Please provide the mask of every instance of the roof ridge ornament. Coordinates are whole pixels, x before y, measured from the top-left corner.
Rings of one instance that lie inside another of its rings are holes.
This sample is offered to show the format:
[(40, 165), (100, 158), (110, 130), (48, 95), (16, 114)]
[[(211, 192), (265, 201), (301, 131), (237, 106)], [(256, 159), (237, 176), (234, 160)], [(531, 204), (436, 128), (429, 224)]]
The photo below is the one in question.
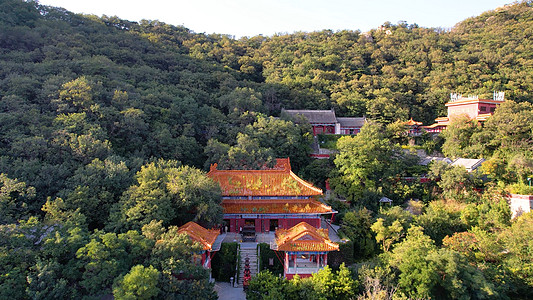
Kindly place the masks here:
[(504, 101), (505, 99), (505, 92), (501, 91), (494, 91), (493, 94), (493, 100), (498, 101)]

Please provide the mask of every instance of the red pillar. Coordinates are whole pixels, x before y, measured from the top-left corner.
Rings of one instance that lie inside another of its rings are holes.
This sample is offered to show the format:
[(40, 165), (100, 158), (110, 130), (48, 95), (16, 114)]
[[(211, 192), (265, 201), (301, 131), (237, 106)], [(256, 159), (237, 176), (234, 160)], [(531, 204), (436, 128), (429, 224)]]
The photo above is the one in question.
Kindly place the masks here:
[(263, 232), (267, 232), (269, 231), (270, 223), (270, 219), (263, 219)]
[(236, 231), (235, 227), (236, 229), (236, 220), (234, 219), (230, 219), (229, 230), (230, 232), (234, 232)]

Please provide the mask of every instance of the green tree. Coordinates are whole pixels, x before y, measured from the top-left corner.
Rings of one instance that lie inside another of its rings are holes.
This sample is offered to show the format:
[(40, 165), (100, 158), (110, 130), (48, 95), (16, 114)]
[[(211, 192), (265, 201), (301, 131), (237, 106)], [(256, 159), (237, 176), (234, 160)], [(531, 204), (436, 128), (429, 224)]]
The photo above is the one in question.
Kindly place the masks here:
[(446, 130), (441, 133), (445, 140), (442, 148), (443, 153), (448, 157), (456, 158), (460, 157), (467, 158), (476, 158), (480, 156), (482, 150), (479, 144), (472, 143), (472, 136), (481, 132), (482, 128), (480, 123), (476, 120), (472, 120), (466, 115), (462, 115), (458, 116), (454, 116), (451, 120), (450, 123), (446, 128)]
[(384, 252), (388, 252), (391, 248), (392, 245), (400, 241), (405, 235), (410, 225), (412, 217), (410, 213), (397, 206), (382, 210), (378, 216), (377, 220), (370, 227), (375, 234), (375, 238), (378, 243), (381, 243), (381, 248)]
[(71, 81), (64, 84), (59, 92), (59, 98), (56, 102), (58, 112), (75, 112), (83, 110), (85, 111), (89, 110), (94, 103), (93, 98), (92, 89), (91, 85), (85, 76), (83, 76)]
[(158, 282), (160, 276), (160, 272), (152, 266), (146, 267), (142, 265), (137, 265), (132, 267), (128, 273), (118, 280), (113, 289), (113, 295), (115, 299), (152, 299), (159, 293)]
[(440, 246), (443, 238), (456, 232), (466, 231), (466, 227), (461, 218), (461, 212), (457, 210), (441, 201), (430, 202), (424, 213), (415, 218), (415, 223), (423, 228), (425, 234), (429, 236), (438, 246)]
[(286, 280), (274, 275), (268, 270), (264, 270), (260, 272), (250, 280), (248, 288), (246, 292), (247, 299), (253, 300), (264, 299), (268, 299), (272, 300), (277, 299), (284, 299), (284, 293), (283, 291), (284, 285), (288, 284)]
[(224, 161), (231, 146), (227, 144), (221, 142), (215, 139), (209, 139), (204, 149), (204, 153), (207, 157), (204, 167), (207, 171), (212, 164), (217, 163), (217, 164)]
[(311, 300), (315, 300), (322, 299), (319, 294), (315, 291), (313, 283), (308, 277), (303, 279), (298, 276), (298, 274), (294, 274), (296, 275), (284, 285), (284, 289), (283, 294), (284, 292), (285, 299), (292, 300), (307, 299)]
[(0, 209), (2, 213), (0, 215), (0, 224), (13, 223), (20, 219), (28, 216), (31, 211), (30, 210), (35, 208), (31, 201), (35, 195), (35, 188), (31, 187), (27, 187), (25, 182), (22, 182), (16, 179), (10, 179), (6, 174), (2, 173), (0, 176)]
[(76, 255), (80, 265), (83, 269), (82, 279), (80, 283), (86, 294), (95, 296), (102, 295), (111, 290), (113, 281), (119, 276), (127, 273), (130, 268), (135, 265), (143, 262), (149, 257), (150, 251), (153, 246), (153, 242), (147, 239), (136, 231), (129, 231), (126, 233), (119, 234), (96, 231), (92, 236), (91, 241), (84, 246), (78, 249)]
[(376, 247), (371, 228), (373, 221), (370, 211), (365, 208), (360, 208), (362, 209), (347, 212), (344, 216), (341, 222), (341, 231), (353, 242), (354, 250), (354, 257), (357, 259), (369, 258), (373, 255)]
[(533, 127), (533, 105), (528, 102), (522, 102), (518, 103), (511, 100), (507, 100), (498, 106), (494, 114), (485, 122), (483, 131), (473, 138), (475, 141), (483, 146), (485, 156), (491, 156), (495, 153), (501, 153), (501, 157), (509, 158), (518, 153), (526, 151), (532, 151), (532, 146), (530, 138)]
[[(157, 230), (161, 234), (158, 236), (154, 234), (153, 239), (156, 245), (152, 248), (151, 263), (161, 270), (173, 270), (177, 267), (175, 266), (192, 264), (195, 260), (199, 261), (199, 257), (198, 253), (202, 252), (201, 246), (194, 242), (185, 234), (179, 234), (177, 226), (170, 226), (167, 231), (163, 228)], [(155, 223), (153, 222), (143, 228), (143, 232), (146, 236), (147, 232), (153, 231)], [(151, 226), (152, 230), (148, 231)]]
[(431, 164), (430, 169), (431, 177), (441, 179), (436, 183), (443, 191), (442, 196), (447, 199), (453, 199), (464, 202), (474, 201), (474, 200), (479, 198), (476, 188), (484, 186), (482, 179), (483, 175), (480, 171), (476, 170), (472, 172), (468, 172), (463, 166), (446, 166), (441, 163)]
[(143, 235), (155, 243), (151, 250), (151, 254), (150, 263), (162, 272), (159, 282), (160, 293), (157, 297), (173, 299), (189, 298), (212, 299), (216, 299), (216, 293), (213, 289), (213, 284), (209, 282), (209, 276), (207, 270), (199, 265), (202, 248), (198, 243), (194, 242), (185, 234), (179, 234), (177, 226), (171, 226), (167, 229), (163, 227), (161, 221), (152, 221), (148, 224), (143, 226)]
[(197, 169), (187, 166), (178, 167), (176, 162), (160, 160), (143, 166), (136, 176), (137, 184), (130, 187), (124, 194), (121, 200), (114, 208), (112, 215), (112, 225), (116, 228), (139, 228), (153, 220), (162, 220), (164, 225), (175, 224), (180, 225), (193, 220), (209, 227), (220, 222), (222, 209), (220, 205), (220, 187), (204, 173)]
[[(391, 143), (381, 125), (374, 123), (368, 123), (363, 126), (360, 133), (354, 137), (348, 136), (340, 138), (337, 143), (337, 147), (341, 153), (336, 155), (334, 162), (338, 169), (340, 175), (336, 178), (332, 178), (331, 182), (336, 191), (355, 203), (361, 203), (364, 192), (369, 192), (378, 193), (380, 188), (388, 178), (395, 175), (399, 170), (398, 158), (395, 154), (397, 149)], [(369, 205), (369, 203), (362, 203), (364, 205)]]
[(26, 279), (30, 267), (34, 265), (38, 251), (36, 244), (43, 233), (42, 226), (35, 217), (30, 217), (27, 221), (21, 220), (18, 224), (0, 225), (0, 287), (0, 298), (11, 299), (25, 299), (29, 296), (25, 293), (28, 284)]
[(112, 156), (102, 161), (97, 158), (90, 163), (76, 170), (73, 176), (68, 179), (67, 184), (68, 190), (63, 191), (61, 194), (66, 194), (65, 203), (69, 209), (74, 210), (79, 209), (82, 214), (86, 216), (91, 228), (102, 228), (108, 219), (111, 206), (118, 201), (120, 196), (130, 185), (132, 180), (130, 171), (125, 162), (120, 157)]
[(333, 272), (329, 266), (324, 267), (323, 269), (313, 275), (310, 279), (318, 296), (325, 299), (350, 299), (354, 297), (357, 287), (357, 283), (353, 279), (350, 271), (343, 263), (337, 272)]
[(248, 170), (255, 170), (262, 169), (266, 167), (272, 167), (275, 163), (275, 154), (272, 149), (261, 146), (257, 140), (245, 134), (239, 133), (237, 136), (237, 143), (229, 148), (227, 154), (222, 157), (219, 163), (220, 169), (228, 169), (237, 170), (241, 169)]
[(427, 259), (428, 253), (436, 251), (436, 248), (431, 238), (424, 234), (421, 227), (414, 226), (409, 229), (405, 240), (393, 249), (390, 264), (401, 272), (398, 278), (398, 288), (401, 293), (408, 297), (415, 298), (428, 298), (432, 296), (432, 291), (438, 281), (437, 272), (438, 268), (434, 262)]
[(220, 106), (226, 108), (229, 113), (230, 117), (237, 117), (241, 115), (245, 112), (249, 112), (251, 111), (258, 112), (262, 112), (263, 108), (261, 98), (262, 98), (261, 94), (257, 92), (250, 88), (242, 88), (236, 87), (230, 94), (224, 95), (219, 98)]
[(436, 284), (435, 291), (432, 293), (437, 297), (450, 297), (453, 299), (485, 299), (496, 298), (500, 296), (496, 290), (493, 283), (489, 281), (479, 269), (471, 265), (465, 257), (458, 252), (444, 248), (429, 253), (427, 259), (435, 264), (439, 278)]
[(250, 137), (258, 142), (261, 147), (272, 149), (276, 158), (281, 158), (290, 157), (291, 161), (291, 165), (296, 171), (309, 162), (310, 145), (312, 141), (312, 137), (310, 133), (310, 129), (304, 125), (296, 124), (291, 121), (281, 119), (272, 117), (268, 117), (259, 116), (253, 124), (247, 126), (245, 131)]
[(31, 299), (74, 299), (79, 298), (79, 295), (75, 285), (70, 283), (67, 279), (63, 277), (64, 270), (62, 269), (65, 267), (56, 261), (52, 260), (48, 261), (38, 260), (34, 266), (32, 266), (33, 272), (29, 273), (27, 279), (28, 283), (27, 294)]
[(514, 287), (515, 291), (513, 294), (519, 297), (532, 291), (533, 287), (533, 258), (532, 254), (533, 224), (533, 213), (529, 212), (517, 218), (512, 224), (510, 228), (501, 232), (500, 235), (504, 242), (506, 251), (508, 251), (508, 255), (505, 256), (504, 263), (514, 278), (516, 278)]

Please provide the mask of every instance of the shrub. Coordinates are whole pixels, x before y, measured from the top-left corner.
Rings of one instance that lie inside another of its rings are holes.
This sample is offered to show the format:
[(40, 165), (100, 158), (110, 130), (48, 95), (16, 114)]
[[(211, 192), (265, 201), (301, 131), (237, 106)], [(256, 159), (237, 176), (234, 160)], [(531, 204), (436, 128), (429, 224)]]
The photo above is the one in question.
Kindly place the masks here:
[[(259, 262), (260, 260), (259, 271), (267, 269), (272, 273), (276, 275), (283, 274), (283, 266), (280, 261), (284, 256), (284, 252), (280, 252), (276, 255), (275, 251), (270, 249), (270, 245), (266, 243), (260, 243), (259, 245), (260, 253), (260, 257)], [(270, 265), (270, 261), (273, 261), (273, 265)]]
[(214, 256), (211, 266), (212, 266), (212, 276), (218, 281), (229, 281), (231, 277), (234, 277), (235, 273), (236, 264), (237, 256), (238, 243), (232, 242), (234, 243), (222, 243), (221, 248)]
[(516, 184), (509, 185), (508, 189), (510, 193), (516, 194), (527, 195), (533, 195), (533, 186), (529, 186), (523, 183), (514, 183)]
[(328, 265), (333, 269), (338, 269), (341, 264), (343, 263), (349, 266), (354, 263), (354, 241), (348, 241), (344, 243), (339, 243), (339, 251), (328, 252)]

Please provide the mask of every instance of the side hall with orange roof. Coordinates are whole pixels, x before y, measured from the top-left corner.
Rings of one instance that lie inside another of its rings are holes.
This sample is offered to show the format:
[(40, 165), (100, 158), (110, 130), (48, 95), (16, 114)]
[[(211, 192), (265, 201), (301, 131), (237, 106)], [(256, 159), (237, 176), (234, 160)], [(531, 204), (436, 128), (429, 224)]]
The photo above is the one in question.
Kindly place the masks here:
[(258, 170), (217, 170), (217, 163), (211, 166), (208, 176), (220, 184), (222, 192), (222, 205), (224, 212), (224, 219), (229, 226), (229, 232), (240, 232), (244, 229), (260, 232), (274, 231), (278, 228), (289, 228), (303, 221), (320, 228), (322, 215), (336, 213), (332, 208), (318, 201), (318, 197), (322, 195), (322, 190), (302, 179), (292, 172), (289, 158), (283, 159), (277, 159), (277, 163), (272, 169)]
[(214, 248), (215, 241), (219, 235), (219, 230), (207, 229), (201, 226), (196, 223), (191, 221), (178, 228), (178, 233), (188, 235), (191, 240), (195, 242), (199, 243), (202, 248), (201, 257), (201, 264), (204, 268), (211, 269), (211, 260), (214, 253), (220, 249)]
[(331, 251), (338, 251), (340, 246), (329, 239), (329, 233), (327, 229), (318, 229), (305, 222), (302, 222), (289, 229), (277, 229), (275, 235), (275, 243), (271, 246), (272, 250), (284, 252), (284, 275), (287, 279), (291, 279), (296, 273), (301, 277), (308, 277), (322, 269), (327, 265), (327, 253)]

